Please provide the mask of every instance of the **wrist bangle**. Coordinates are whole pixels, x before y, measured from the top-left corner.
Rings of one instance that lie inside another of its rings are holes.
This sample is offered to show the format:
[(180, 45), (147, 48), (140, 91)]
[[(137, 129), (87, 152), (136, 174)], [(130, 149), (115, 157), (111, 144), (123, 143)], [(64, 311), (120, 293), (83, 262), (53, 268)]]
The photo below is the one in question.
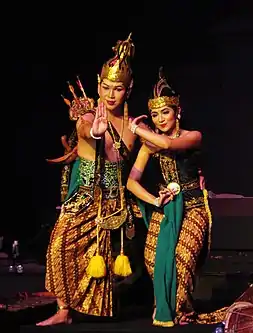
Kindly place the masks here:
[(92, 130), (92, 126), (90, 130), (90, 135), (93, 139), (98, 140), (102, 138), (100, 137), (94, 136)]
[(155, 197), (154, 204), (156, 207), (160, 207), (159, 201), (159, 197), (157, 197), (156, 199)]
[(139, 125), (135, 124), (132, 124), (131, 127), (131, 129), (130, 129), (133, 134), (135, 134), (136, 130)]

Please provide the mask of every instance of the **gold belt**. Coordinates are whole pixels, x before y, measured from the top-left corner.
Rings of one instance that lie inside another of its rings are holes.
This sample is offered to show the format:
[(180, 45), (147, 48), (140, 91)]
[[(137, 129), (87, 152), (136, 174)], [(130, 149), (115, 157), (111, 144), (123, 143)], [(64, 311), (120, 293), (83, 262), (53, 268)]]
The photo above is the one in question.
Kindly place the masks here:
[[(114, 199), (118, 197), (119, 193), (119, 187), (110, 187), (106, 188), (102, 188), (102, 192), (105, 199)], [(83, 185), (79, 187), (79, 191), (82, 193), (87, 192), (91, 194), (93, 191), (93, 186), (87, 186)]]
[(200, 187), (199, 181), (200, 180), (196, 179), (192, 181), (181, 185), (182, 189), (182, 191), (185, 191), (198, 188)]

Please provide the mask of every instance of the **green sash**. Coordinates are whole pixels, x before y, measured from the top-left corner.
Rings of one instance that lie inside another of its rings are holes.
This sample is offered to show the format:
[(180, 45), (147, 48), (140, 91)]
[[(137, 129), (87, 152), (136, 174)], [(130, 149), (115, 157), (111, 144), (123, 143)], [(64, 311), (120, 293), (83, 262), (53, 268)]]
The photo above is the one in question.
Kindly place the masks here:
[[(175, 196), (173, 201), (169, 202), (164, 208), (164, 217), (161, 222), (159, 236), (158, 234), (154, 272), (154, 292), (156, 303), (156, 313), (155, 320), (161, 322), (173, 321), (175, 317), (176, 299), (176, 285), (177, 281), (176, 276), (176, 268), (175, 251), (181, 226), (183, 215), (183, 196), (181, 191), (177, 196)], [(154, 207), (139, 200), (138, 202), (145, 224), (148, 226)]]
[(78, 172), (80, 163), (80, 157), (73, 162), (70, 179), (68, 191), (68, 193), (65, 199), (65, 201), (69, 199), (74, 193), (78, 188), (80, 184), (80, 180), (78, 176)]

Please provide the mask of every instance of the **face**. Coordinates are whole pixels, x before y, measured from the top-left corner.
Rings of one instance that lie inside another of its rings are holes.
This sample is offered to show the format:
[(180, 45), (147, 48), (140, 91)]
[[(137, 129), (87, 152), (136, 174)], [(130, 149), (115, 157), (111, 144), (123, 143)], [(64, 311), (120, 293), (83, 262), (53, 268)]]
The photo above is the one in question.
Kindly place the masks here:
[(122, 82), (114, 82), (104, 78), (100, 84), (98, 84), (98, 93), (100, 97), (101, 103), (102, 101), (105, 105), (107, 110), (112, 112), (116, 110), (122, 105), (125, 100), (126, 90)]
[(163, 107), (151, 110), (151, 114), (152, 120), (156, 128), (158, 128), (162, 133), (172, 132), (176, 125), (176, 115), (174, 110), (170, 107), (166, 106), (167, 107)]

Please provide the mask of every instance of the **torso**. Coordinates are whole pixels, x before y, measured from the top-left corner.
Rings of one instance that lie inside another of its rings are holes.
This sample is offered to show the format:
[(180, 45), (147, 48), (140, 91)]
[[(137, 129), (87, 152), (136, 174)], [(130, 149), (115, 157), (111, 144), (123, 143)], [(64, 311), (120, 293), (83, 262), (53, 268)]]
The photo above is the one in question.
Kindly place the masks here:
[[(95, 156), (96, 142), (93, 138), (86, 138), (86, 139), (79, 137), (78, 140), (78, 155), (83, 158), (90, 160), (95, 160)], [(113, 146), (113, 139), (107, 130), (105, 134), (105, 159), (111, 162), (116, 162), (118, 159), (118, 155), (116, 151)], [(124, 126), (123, 136), (122, 140), (130, 152), (132, 151), (137, 136), (132, 133), (128, 128), (128, 121)], [(120, 136), (121, 132), (122, 117), (119, 118), (115, 118), (112, 122), (112, 124)]]

